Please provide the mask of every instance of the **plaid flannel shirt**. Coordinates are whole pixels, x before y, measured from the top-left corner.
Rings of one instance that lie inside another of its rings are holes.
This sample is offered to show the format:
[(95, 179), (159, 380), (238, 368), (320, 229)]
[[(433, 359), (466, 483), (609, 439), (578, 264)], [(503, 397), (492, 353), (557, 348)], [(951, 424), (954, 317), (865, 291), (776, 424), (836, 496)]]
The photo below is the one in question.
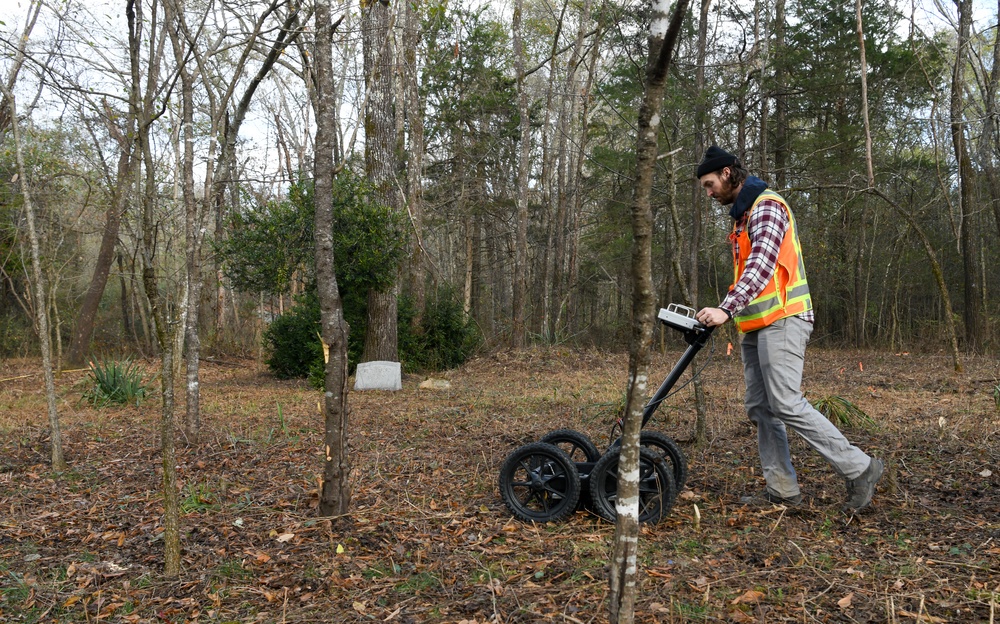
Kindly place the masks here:
[[(741, 233), (746, 228), (751, 244), (751, 250), (744, 271), (736, 283), (719, 306), (734, 317), (762, 292), (774, 273), (781, 243), (789, 226), (788, 214), (779, 203), (772, 200), (763, 200), (736, 222), (736, 234)], [(814, 322), (814, 313), (811, 309), (797, 316), (811, 323)], [(734, 247), (739, 244), (733, 240)]]

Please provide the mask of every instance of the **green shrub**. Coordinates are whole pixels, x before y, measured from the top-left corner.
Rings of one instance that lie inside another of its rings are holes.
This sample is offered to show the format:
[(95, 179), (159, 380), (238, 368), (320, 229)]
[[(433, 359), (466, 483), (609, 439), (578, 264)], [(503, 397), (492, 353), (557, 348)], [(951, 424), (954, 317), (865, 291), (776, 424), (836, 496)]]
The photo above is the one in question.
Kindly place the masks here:
[(123, 361), (105, 360), (98, 362), (91, 361), (89, 365), (92, 387), (83, 394), (83, 399), (98, 407), (103, 407), (110, 404), (133, 404), (138, 405), (147, 396), (149, 389), (143, 377), (143, 370), (135, 363), (127, 359)]
[(480, 343), (480, 335), (472, 321), (466, 319), (461, 300), (452, 288), (442, 288), (428, 300), (420, 326), (416, 329), (412, 328), (413, 308), (411, 302), (403, 299), (400, 308), (399, 352), (405, 369), (412, 371), (424, 370), (435, 371), (459, 367), (473, 353)]
[(317, 359), (322, 363), (323, 355), (319, 332), (321, 328), (320, 321), (320, 309), (317, 292), (313, 287), (297, 298), (292, 308), (274, 320), (264, 332), (263, 338), (268, 355), (266, 361), (269, 370), (278, 378), (306, 378)]
[[(411, 325), (415, 314), (412, 303), (408, 298), (400, 297), (398, 312), (398, 352), (403, 368), (409, 372), (441, 370), (461, 366), (479, 344), (480, 338), (475, 326), (465, 319), (461, 301), (451, 289), (443, 289), (428, 301), (421, 326), (415, 329)], [(307, 378), (313, 387), (322, 388), (325, 374), (322, 347), (319, 336), (321, 324), (320, 308), (316, 289), (311, 289), (296, 299), (295, 305), (287, 312), (273, 321), (264, 334), (265, 347), (268, 353), (266, 363), (273, 374), (280, 378)], [(350, 326), (348, 341), (348, 358), (349, 370), (353, 371), (363, 352), (366, 316), (366, 299), (355, 291), (343, 292), (344, 316)]]

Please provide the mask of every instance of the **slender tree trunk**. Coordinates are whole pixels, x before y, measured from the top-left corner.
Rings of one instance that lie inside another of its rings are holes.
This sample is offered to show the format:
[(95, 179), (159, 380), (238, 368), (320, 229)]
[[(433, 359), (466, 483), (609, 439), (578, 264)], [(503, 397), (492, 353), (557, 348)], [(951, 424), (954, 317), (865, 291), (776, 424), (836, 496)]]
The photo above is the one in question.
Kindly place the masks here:
[(349, 328), (344, 318), (335, 269), (333, 237), (333, 184), (335, 169), (333, 157), (336, 128), (335, 110), (339, 101), (333, 96), (332, 35), (331, 0), (318, 0), (316, 4), (316, 35), (315, 54), (316, 96), (315, 103), (317, 124), (314, 180), (316, 267), (317, 285), (321, 309), (321, 335), (326, 353), (324, 406), (323, 410), (325, 423), (323, 475), (319, 511), (324, 516), (347, 514), (351, 498), (348, 447), (348, 375), (347, 342)]
[(985, 312), (982, 303), (981, 261), (979, 246), (979, 218), (974, 202), (975, 174), (973, 170), (964, 128), (963, 94), (965, 87), (965, 76), (972, 18), (972, 0), (957, 0), (959, 27), (950, 101), (951, 133), (959, 173), (961, 230), (960, 239), (963, 267), (965, 337), (967, 349), (980, 353), (984, 347), (987, 332)]
[(633, 291), (628, 394), (623, 431), (617, 488), (617, 518), (610, 578), (610, 619), (613, 624), (629, 624), (633, 623), (637, 592), (639, 436), (641, 427), (642, 410), (648, 382), (654, 317), (654, 287), (652, 281), (652, 229), (651, 194), (657, 156), (659, 116), (671, 56), (686, 10), (687, 0), (678, 0), (672, 17), (668, 20), (669, 3), (665, 0), (654, 0), (652, 4), (645, 92), (639, 112), (637, 127), (636, 170), (631, 212), (633, 236), (632, 273)]
[(787, 168), (789, 148), (788, 143), (788, 129), (787, 114), (788, 110), (787, 79), (787, 71), (785, 57), (785, 0), (775, 0), (774, 45), (773, 56), (776, 60), (775, 79), (776, 90), (775, 101), (774, 130), (774, 157), (775, 181), (778, 189), (786, 189), (787, 179)]
[(953, 308), (944, 275), (944, 271), (937, 259), (937, 255), (932, 243), (915, 218), (901, 206), (877, 188), (872, 188), (871, 192), (885, 201), (904, 219), (917, 235), (926, 253), (944, 308), (944, 320), (946, 331), (953, 357), (953, 369), (957, 372), (963, 372), (964, 368), (961, 359), (958, 341), (958, 333), (955, 325)]
[[(156, 228), (155, 213), (157, 190), (153, 156), (150, 141), (154, 110), (153, 93), (159, 74), (159, 54), (162, 49), (164, 30), (158, 30), (161, 24), (154, 8), (150, 15), (138, 14), (144, 6), (134, 0), (128, 0), (126, 10), (128, 25), (130, 65), (132, 88), (129, 105), (138, 120), (137, 144), (144, 168), (135, 167), (136, 187), (144, 189), (140, 195), (142, 221), (139, 246), (142, 257), (142, 275), (161, 358), (161, 445), (162, 487), (164, 499), (164, 575), (171, 578), (179, 575), (181, 565), (179, 499), (176, 465), (173, 376), (173, 332), (168, 303), (160, 291), (156, 269)], [(149, 32), (148, 44), (150, 49), (149, 63), (144, 72), (140, 65), (141, 32)], [(145, 75), (145, 89), (141, 86)]]
[(43, 3), (34, 1), (29, 4), (28, 15), (9, 74), (0, 85), (2, 96), (0, 103), (0, 140), (8, 129), (12, 133), (15, 150), (15, 159), (17, 167), (17, 177), (20, 181), (28, 230), (35, 295), (34, 308), (40, 344), (48, 416), (50, 425), (51, 465), (54, 471), (63, 472), (69, 469), (64, 456), (54, 383), (52, 356), (46, 290), (46, 283), (41, 266), (40, 242), (35, 220), (34, 206), (25, 164), (18, 120), (16, 99), (13, 88), (25, 59), (25, 50)]
[[(12, 121), (9, 127), (14, 140), (15, 156), (26, 218), (31, 255), (32, 278), (35, 295), (34, 308), (41, 352), (44, 382), (50, 430), (51, 448), (51, 466), (54, 471), (65, 472), (68, 467), (64, 457), (55, 390), (49, 322), (48, 300), (46, 282), (41, 266), (40, 242), (35, 220), (35, 211), (25, 164), (17, 114), (15, 95), (4, 85), (0, 85)], [(22, 40), (27, 39), (27, 31)], [(23, 54), (23, 48), (17, 54)]]
[(513, 281), (513, 315), (511, 345), (515, 348), (524, 348), (526, 340), (526, 327), (527, 263), (528, 254), (527, 243), (530, 159), (531, 144), (529, 100), (525, 82), (525, 47), (523, 39), (523, 0), (515, 0), (513, 16), (513, 47), (518, 98), (519, 134), (517, 169), (516, 207), (515, 226), (515, 261)]
[(412, 322), (414, 329), (421, 326), (426, 305), (426, 273), (423, 243), (423, 195), (422, 191), (424, 144), (424, 101), (420, 93), (417, 49), (420, 35), (419, 27), (420, 19), (415, 1), (404, 2), (405, 20), (405, 57), (404, 80), (407, 125), (409, 130), (407, 150), (407, 205), (414, 234), (409, 259), (409, 286), (415, 312)]
[[(1000, 147), (1000, 135), (997, 121), (1000, 114), (998, 107), (998, 91), (1000, 91), (1000, 38), (995, 33), (990, 76), (986, 90), (986, 100), (984, 104), (984, 116), (982, 136), (977, 149), (979, 163), (987, 177), (990, 190), (990, 202), (998, 234), (1000, 234), (1000, 171), (998, 171), (994, 154)], [(998, 2), (998, 11), (1000, 11), (1000, 2)]]
[[(689, 264), (690, 270), (687, 290), (692, 307), (698, 307), (700, 276), (699, 252), (703, 218), (702, 213), (706, 198), (696, 178), (692, 187), (692, 218), (691, 239), (689, 243)], [(702, 0), (699, 15), (698, 45), (696, 71), (696, 91), (700, 99), (705, 91), (705, 67), (707, 55), (707, 38), (709, 10), (712, 0)], [(707, 410), (702, 381), (699, 376), (695, 376), (693, 382), (695, 397), (696, 418), (695, 427), (695, 444), (700, 447), (708, 444)], [(706, 103), (699, 99), (696, 109), (696, 135), (697, 155), (699, 159), (707, 148), (707, 139), (709, 120), (709, 111)]]
[(169, 31), (176, 61), (179, 67), (181, 87), (181, 138), (183, 145), (181, 160), (181, 184), (185, 218), (185, 263), (186, 273), (183, 333), (183, 350), (186, 372), (186, 395), (185, 434), (189, 443), (197, 444), (200, 433), (200, 344), (199, 327), (200, 301), (202, 286), (201, 258), (204, 224), (200, 203), (195, 196), (194, 165), (194, 74), (185, 64), (186, 49), (183, 43), (183, 5), (167, 3), (166, 8), (174, 14), (169, 16)]

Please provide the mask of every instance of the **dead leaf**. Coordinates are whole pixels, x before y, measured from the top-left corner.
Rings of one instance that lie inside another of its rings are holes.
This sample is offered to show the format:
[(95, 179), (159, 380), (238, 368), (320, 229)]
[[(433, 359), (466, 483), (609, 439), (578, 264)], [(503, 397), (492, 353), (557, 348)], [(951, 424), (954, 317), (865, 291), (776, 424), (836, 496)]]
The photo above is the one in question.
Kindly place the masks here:
[(283, 543), (289, 542), (291, 540), (295, 537), (295, 533), (283, 533), (285, 534), (278, 535), (276, 539), (278, 542)]
[(847, 595), (841, 599), (837, 602), (838, 606), (842, 609), (846, 609), (851, 607), (853, 598), (853, 592)]
[(757, 603), (764, 597), (765, 593), (755, 590), (747, 590), (746, 592), (732, 601), (731, 604), (735, 605), (743, 603)]
[(355, 611), (359, 613), (365, 613), (367, 606), (362, 602), (354, 601), (352, 605)]

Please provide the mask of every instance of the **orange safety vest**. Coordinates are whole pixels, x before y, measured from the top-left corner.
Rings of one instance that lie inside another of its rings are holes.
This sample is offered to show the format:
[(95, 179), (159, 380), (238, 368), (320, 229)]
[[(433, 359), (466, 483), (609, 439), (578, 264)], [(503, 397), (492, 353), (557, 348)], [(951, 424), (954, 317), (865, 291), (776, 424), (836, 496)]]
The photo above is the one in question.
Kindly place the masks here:
[[(774, 273), (762, 292), (734, 317), (734, 321), (741, 334), (761, 329), (780, 319), (800, 314), (813, 308), (805, 272), (803, 259), (795, 221), (789, 206), (782, 197), (773, 191), (765, 190), (749, 209), (747, 216), (764, 200), (777, 201), (785, 210), (789, 219), (789, 224), (779, 248), (777, 263)], [(734, 272), (734, 286), (744, 271), (752, 245), (745, 227), (739, 232), (735, 224), (729, 237), (733, 250)]]

